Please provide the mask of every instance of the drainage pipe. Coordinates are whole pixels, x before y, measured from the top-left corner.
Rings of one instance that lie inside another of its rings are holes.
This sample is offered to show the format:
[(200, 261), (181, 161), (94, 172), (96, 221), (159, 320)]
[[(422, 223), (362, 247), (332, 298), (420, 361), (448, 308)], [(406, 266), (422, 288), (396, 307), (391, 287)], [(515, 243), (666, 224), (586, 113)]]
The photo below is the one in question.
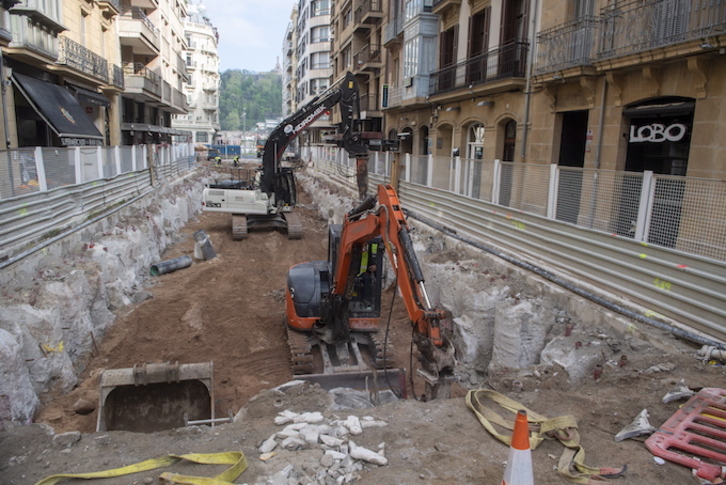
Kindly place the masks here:
[(548, 280), (565, 288), (606, 308), (637, 321), (671, 333), (676, 336), (692, 342), (720, 349), (726, 350), (726, 343), (716, 341), (689, 331), (669, 325), (626, 308), (573, 284), (542, 268), (507, 255), (495, 249), (459, 235), (453, 230), (414, 213), (404, 208), (405, 214), (449, 236), (474, 247), (494, 255), (510, 263), (537, 274)]
[(185, 268), (190, 266), (192, 262), (192, 258), (188, 255), (184, 255), (179, 257), (154, 264), (150, 268), (150, 274), (153, 276), (157, 276), (163, 274), (170, 273), (177, 270)]
[(201, 253), (202, 257), (205, 261), (213, 259), (217, 256), (216, 252), (213, 248), (208, 236), (204, 230), (197, 230), (193, 235), (196, 241), (195, 248), (195, 257), (197, 257), (197, 247)]

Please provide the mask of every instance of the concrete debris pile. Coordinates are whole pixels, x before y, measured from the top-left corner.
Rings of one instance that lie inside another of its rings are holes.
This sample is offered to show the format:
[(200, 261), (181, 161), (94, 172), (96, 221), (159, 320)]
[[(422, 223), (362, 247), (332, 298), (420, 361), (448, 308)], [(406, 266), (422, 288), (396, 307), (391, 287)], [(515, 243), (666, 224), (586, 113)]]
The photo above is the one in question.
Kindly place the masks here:
[(349, 416), (345, 419), (327, 419), (319, 412), (296, 413), (285, 409), (274, 419), (275, 425), (284, 426), (282, 430), (273, 434), (259, 446), (260, 459), (264, 461), (273, 460), (279, 454), (275, 450), (293, 452), (305, 450), (313, 451), (314, 457), (318, 458), (317, 462), (310, 460), (309, 454), (300, 465), (290, 464), (273, 475), (266, 483), (272, 485), (302, 484), (337, 485), (350, 483), (358, 479), (358, 473), (366, 466), (383, 466), (389, 464), (385, 454), (385, 443), (380, 443), (377, 452), (355, 444), (353, 438), (362, 435), (365, 429), (373, 427), (384, 427), (388, 424), (368, 416), (361, 417)]

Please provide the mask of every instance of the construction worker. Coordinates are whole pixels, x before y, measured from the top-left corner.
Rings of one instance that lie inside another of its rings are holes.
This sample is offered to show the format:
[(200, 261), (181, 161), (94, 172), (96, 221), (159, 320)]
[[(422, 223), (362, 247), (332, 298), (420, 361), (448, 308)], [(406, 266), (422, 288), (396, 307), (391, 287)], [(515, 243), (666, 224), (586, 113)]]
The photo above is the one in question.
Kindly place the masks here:
[(239, 155), (236, 155), (233, 159), (233, 161), (234, 167), (238, 167), (239, 159)]
[(221, 165), (222, 163), (222, 159), (220, 155), (217, 155), (215, 158), (216, 163), (217, 165)]
[(362, 296), (363, 302), (367, 310), (373, 309), (375, 296), (376, 279), (377, 265), (373, 264), (368, 267), (361, 277), (362, 283)]

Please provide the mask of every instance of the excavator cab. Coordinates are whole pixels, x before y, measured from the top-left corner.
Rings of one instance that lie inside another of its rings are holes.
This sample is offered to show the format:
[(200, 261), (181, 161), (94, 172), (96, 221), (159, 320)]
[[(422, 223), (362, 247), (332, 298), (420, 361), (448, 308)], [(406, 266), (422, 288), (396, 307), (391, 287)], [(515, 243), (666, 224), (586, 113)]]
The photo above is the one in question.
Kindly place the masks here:
[[(347, 299), (351, 330), (358, 330), (362, 331), (374, 329), (369, 326), (361, 326), (358, 319), (376, 319), (380, 318), (381, 302), (381, 292), (383, 284), (383, 242), (381, 237), (376, 237), (355, 248), (355, 259), (351, 273), (352, 280), (352, 288)], [(329, 233), (329, 262), (338, 261), (337, 251), (340, 246), (340, 241), (342, 226), (338, 224), (330, 226)], [(378, 328), (378, 323), (370, 322), (368, 325)]]

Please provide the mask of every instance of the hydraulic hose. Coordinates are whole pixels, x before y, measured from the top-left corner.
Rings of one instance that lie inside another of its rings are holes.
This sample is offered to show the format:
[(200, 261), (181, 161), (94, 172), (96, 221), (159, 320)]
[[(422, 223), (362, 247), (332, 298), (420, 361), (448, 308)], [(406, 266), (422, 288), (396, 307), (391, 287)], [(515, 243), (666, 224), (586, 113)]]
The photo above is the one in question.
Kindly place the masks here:
[(634, 320), (671, 333), (676, 336), (698, 344), (712, 346), (726, 351), (726, 344), (667, 324), (641, 314), (617, 304), (569, 282), (549, 271), (534, 265), (507, 255), (495, 249), (459, 235), (453, 230), (424, 217), (418, 215), (405, 208), (403, 210), (406, 215), (423, 223), (449, 236), (476, 248), (485, 251), (521, 268), (531, 271), (546, 279), (602, 306)]

